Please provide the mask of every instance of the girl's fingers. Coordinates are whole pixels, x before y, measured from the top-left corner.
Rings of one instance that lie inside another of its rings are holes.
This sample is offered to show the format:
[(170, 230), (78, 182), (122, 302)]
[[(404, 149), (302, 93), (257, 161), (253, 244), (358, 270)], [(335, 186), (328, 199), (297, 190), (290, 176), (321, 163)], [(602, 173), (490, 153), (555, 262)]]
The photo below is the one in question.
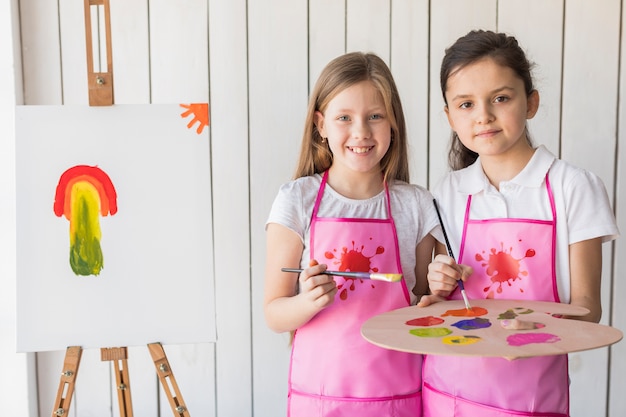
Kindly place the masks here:
[(301, 283), (300, 287), (302, 292), (308, 292), (313, 291), (320, 287), (322, 287), (312, 295), (316, 298), (327, 293), (336, 287), (333, 277), (325, 274), (324, 273), (327, 267), (325, 264), (318, 264), (316, 260), (311, 260), (309, 263), (311, 266), (301, 273), (300, 278)]
[[(334, 280), (326, 281), (326, 275), (312, 277), (307, 280), (307, 284), (314, 285), (303, 291), (302, 290), (303, 295), (312, 303), (321, 308), (328, 306), (333, 302), (337, 291), (337, 287)], [(324, 279), (324, 282), (316, 284), (317, 278)]]
[(459, 264), (459, 267), (461, 267), (461, 278), (463, 281), (467, 281), (467, 280), (473, 273), (473, 268), (469, 266)]
[(435, 263), (439, 263), (449, 265), (455, 265), (457, 264), (454, 258), (444, 254), (437, 254), (433, 261)]
[(433, 279), (433, 280), (452, 285), (461, 278), (465, 282), (473, 273), (473, 269), (469, 266), (456, 263), (453, 258), (443, 255), (438, 255), (428, 268), (429, 280)]
[(320, 264), (314, 259), (309, 260), (309, 268), (302, 272), (300, 276), (300, 291), (312, 302), (319, 306), (318, 307), (323, 308), (333, 303), (337, 291), (337, 287), (333, 277), (325, 274), (324, 273), (327, 267), (325, 264)]
[(425, 307), (432, 304), (443, 301), (447, 300), (446, 299), (433, 294), (429, 294), (431, 295), (423, 295), (419, 301), (417, 305), (419, 307)]

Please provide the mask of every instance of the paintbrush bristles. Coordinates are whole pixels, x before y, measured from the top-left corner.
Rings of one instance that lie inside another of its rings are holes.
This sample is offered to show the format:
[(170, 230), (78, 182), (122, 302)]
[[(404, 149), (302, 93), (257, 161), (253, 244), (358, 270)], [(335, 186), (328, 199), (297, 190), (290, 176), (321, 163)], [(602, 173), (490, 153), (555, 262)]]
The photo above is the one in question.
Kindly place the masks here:
[(370, 274), (370, 279), (377, 280), (389, 282), (399, 282), (402, 278), (402, 274), (386, 274), (374, 273)]
[(461, 292), (464, 302), (465, 305), (467, 310), (472, 310), (472, 308), (470, 304), (469, 305), (469, 301), (464, 288), (463, 290), (462, 288)]

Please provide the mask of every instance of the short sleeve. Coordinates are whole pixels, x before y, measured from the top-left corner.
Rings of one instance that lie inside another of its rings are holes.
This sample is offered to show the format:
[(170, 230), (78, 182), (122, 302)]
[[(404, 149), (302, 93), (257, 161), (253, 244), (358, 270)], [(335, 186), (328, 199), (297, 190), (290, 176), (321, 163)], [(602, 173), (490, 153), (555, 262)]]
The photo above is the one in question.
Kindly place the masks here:
[(565, 194), (568, 226), (569, 232), (569, 244), (571, 244), (585, 240), (601, 237), (603, 242), (608, 242), (618, 237), (619, 233), (606, 189), (601, 179), (593, 173), (581, 169), (564, 185), (566, 190)]
[(276, 223), (284, 226), (298, 234), (303, 242), (308, 223), (306, 216), (303, 209), (303, 201), (302, 190), (297, 182), (293, 181), (281, 186), (273, 202), (265, 227), (270, 223)]

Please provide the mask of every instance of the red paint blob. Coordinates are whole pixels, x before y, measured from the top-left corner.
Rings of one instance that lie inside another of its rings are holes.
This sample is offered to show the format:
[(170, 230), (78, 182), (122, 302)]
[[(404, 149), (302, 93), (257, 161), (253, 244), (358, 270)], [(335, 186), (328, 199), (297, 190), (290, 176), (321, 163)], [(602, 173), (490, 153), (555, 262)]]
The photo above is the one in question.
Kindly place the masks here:
[(425, 316), (427, 317), (422, 317), (413, 319), (406, 322), (407, 325), (416, 326), (432, 326), (440, 324), (444, 322), (444, 320), (438, 317), (430, 316)]

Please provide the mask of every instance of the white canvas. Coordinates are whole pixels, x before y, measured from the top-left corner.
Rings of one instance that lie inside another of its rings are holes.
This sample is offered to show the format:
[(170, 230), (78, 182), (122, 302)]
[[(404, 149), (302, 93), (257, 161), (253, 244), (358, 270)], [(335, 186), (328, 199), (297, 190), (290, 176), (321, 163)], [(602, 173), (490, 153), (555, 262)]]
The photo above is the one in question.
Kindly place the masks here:
[[(156, 342), (167, 344), (210, 342), (216, 339), (215, 327), (209, 130), (178, 104), (165, 105), (117, 105), (106, 107), (69, 106), (18, 106), (16, 110), (17, 248), (17, 350), (21, 352), (65, 349), (69, 346), (96, 347), (130, 346)], [(98, 216), (103, 267), (97, 275), (76, 275), (70, 264), (70, 222), (63, 215), (57, 216), (53, 209), (56, 190), (62, 174), (71, 168), (79, 165), (96, 166), (107, 174), (116, 192), (117, 213)]]

